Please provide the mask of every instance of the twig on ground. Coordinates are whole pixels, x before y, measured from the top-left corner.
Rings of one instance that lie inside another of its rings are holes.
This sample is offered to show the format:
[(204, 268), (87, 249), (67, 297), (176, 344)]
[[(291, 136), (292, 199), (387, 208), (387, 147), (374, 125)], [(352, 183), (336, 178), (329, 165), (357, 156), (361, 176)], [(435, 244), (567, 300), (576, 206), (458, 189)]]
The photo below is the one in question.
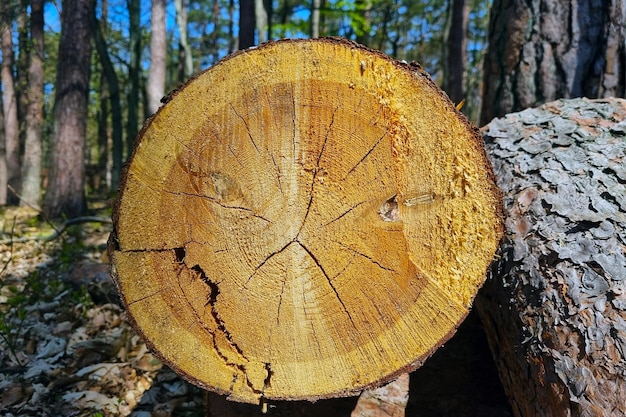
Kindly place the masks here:
[[(41, 209), (37, 204), (34, 204), (24, 199), (12, 186), (8, 185), (9, 190), (17, 196), (23, 203), (37, 212), (38, 214), (54, 231), (53, 233), (47, 236), (38, 236), (15, 238), (13, 236), (13, 231), (15, 227), (15, 219), (10, 238), (8, 239), (0, 240), (0, 244), (5, 244), (22, 243), (32, 241), (39, 241), (48, 242), (57, 238), (69, 227), (76, 224), (95, 222), (98, 223), (112, 223), (111, 219), (107, 217), (95, 216), (85, 216), (68, 219), (58, 228)], [(6, 264), (5, 266), (1, 272), (6, 268)]]
[(70, 219), (64, 222), (60, 228), (52, 227), (54, 228), (54, 232), (46, 236), (35, 236), (16, 238), (12, 237), (8, 239), (0, 240), (0, 244), (7, 244), (20, 243), (32, 241), (38, 241), (49, 242), (61, 236), (70, 226), (85, 223), (112, 223), (111, 219), (107, 217), (97, 216), (84, 216)]

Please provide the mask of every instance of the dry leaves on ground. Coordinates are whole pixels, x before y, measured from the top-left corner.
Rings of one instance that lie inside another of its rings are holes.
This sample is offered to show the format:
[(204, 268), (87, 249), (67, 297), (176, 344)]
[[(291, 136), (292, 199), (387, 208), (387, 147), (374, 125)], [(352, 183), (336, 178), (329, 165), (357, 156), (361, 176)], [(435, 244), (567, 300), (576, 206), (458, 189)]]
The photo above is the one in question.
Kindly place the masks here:
[(106, 240), (110, 231), (110, 224), (89, 223), (73, 227), (52, 242), (31, 241), (16, 243), (9, 242), (26, 236), (47, 235), (53, 230), (36, 221), (36, 213), (22, 209), (7, 209), (2, 219), (0, 240), (9, 241), (0, 246), (0, 415), (9, 416), (203, 416), (203, 393), (182, 380), (153, 356), (127, 323), (110, 279), (105, 257)]

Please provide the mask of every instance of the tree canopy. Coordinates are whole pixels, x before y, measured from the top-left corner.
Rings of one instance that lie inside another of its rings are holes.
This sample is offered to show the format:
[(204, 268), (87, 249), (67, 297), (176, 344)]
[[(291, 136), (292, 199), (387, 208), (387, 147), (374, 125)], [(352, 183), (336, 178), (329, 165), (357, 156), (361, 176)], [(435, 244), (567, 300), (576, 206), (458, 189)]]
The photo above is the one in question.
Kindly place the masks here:
[[(618, 80), (620, 71), (624, 73), (624, 20), (618, 7), (586, 9), (582, 5), (568, 15), (560, 14), (554, 0), (535, 1), (532, 10), (546, 10), (534, 21), (531, 32), (523, 32), (527, 16), (510, 14), (514, 0), (495, 2), (489, 0), (310, 0), (301, 3), (293, 0), (97, 0), (94, 11), (92, 36), (78, 41), (92, 43), (84, 159), (74, 164), (85, 164), (86, 191), (109, 195), (117, 189), (122, 164), (131, 154), (134, 140), (145, 120), (153, 113), (160, 93), (174, 90), (192, 76), (208, 68), (235, 50), (269, 40), (318, 36), (340, 36), (379, 50), (395, 59), (419, 62), (437, 84), (443, 87), (474, 124), (494, 116), (490, 109), (509, 100), (508, 86), (517, 85), (516, 89), (532, 89), (533, 74), (526, 70), (531, 49), (535, 67), (544, 68), (556, 82), (548, 85), (570, 85), (560, 79), (558, 68), (551, 72), (541, 61), (551, 49), (564, 48), (567, 57), (575, 59), (577, 45), (587, 45), (585, 38), (569, 40), (566, 45), (553, 38), (558, 34), (546, 22), (566, 20), (574, 24), (583, 12), (591, 16), (584, 32), (593, 34), (597, 42), (610, 41), (605, 55), (618, 65), (614, 68), (594, 66), (606, 72), (613, 71), (612, 79), (621, 87), (610, 91), (624, 91), (625, 79)], [(70, 1), (43, 2), (44, 22), (38, 17), (39, 4), (33, 0), (7, 0), (0, 5), (0, 27), (2, 31), (2, 57), (3, 127), (0, 131), (0, 189), (0, 205), (20, 201), (21, 189), (25, 188), (29, 205), (39, 206), (42, 200), (32, 190), (32, 175), (39, 176), (43, 190), (48, 183), (55, 127), (54, 110), (58, 67), (64, 70), (66, 63), (59, 63), (58, 49), (61, 36), (61, 13)], [(31, 145), (39, 132), (42, 170), (31, 169), (30, 145), (24, 146), (27, 131)], [(164, 3), (165, 7), (165, 36), (156, 36), (151, 17), (154, 7)], [(43, 121), (26, 115), (37, 107), (43, 110)], [(40, 67), (34, 55), (44, 58), (41, 76), (28, 70)], [(44, 30), (43, 49), (36, 37), (41, 26)], [(580, 93), (559, 90), (561, 96), (575, 96)], [(489, 50), (489, 61), (482, 65)], [(26, 160), (29, 168), (22, 168)]]

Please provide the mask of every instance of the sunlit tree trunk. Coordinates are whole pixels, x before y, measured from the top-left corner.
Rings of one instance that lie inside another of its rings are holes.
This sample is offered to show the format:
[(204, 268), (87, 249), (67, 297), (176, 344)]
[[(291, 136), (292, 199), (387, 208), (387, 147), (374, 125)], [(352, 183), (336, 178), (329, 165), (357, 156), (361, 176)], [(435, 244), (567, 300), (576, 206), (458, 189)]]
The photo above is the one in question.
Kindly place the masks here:
[(13, 45), (11, 29), (11, 17), (0, 22), (2, 34), (1, 37), (2, 61), (2, 70), (4, 121), (7, 176), (7, 186), (12, 188), (16, 192), (7, 191), (7, 204), (19, 204), (19, 197), (15, 192), (20, 193), (20, 163), (19, 140), (19, 130), (17, 102), (17, 98), (15, 88), (15, 80), (13, 70)]
[(465, 98), (465, 64), (467, 61), (467, 33), (469, 18), (469, 4), (467, 0), (451, 0), (450, 21), (446, 45), (446, 55), (447, 67), (445, 73), (444, 89), (454, 103), (458, 103)]
[(31, 12), (30, 21), (31, 43), (30, 62), (28, 74), (28, 105), (26, 113), (26, 131), (24, 149), (24, 155), (22, 163), (22, 196), (21, 205), (32, 205), (38, 207), (40, 202), (41, 194), (42, 135), (43, 119), (43, 88), (44, 70), (43, 66), (44, 48), (44, 23), (43, 0), (31, 0)]
[(264, 0), (254, 0), (255, 14), (255, 19), (257, 32), (258, 42), (259, 44), (267, 41), (267, 37), (268, 15), (266, 9), (265, 10)]
[(238, 49), (244, 49), (255, 45), (254, 37), (255, 25), (255, 17), (254, 0), (240, 0), (239, 5), (240, 18), (238, 44)]
[(141, 46), (140, 6), (140, 0), (127, 0), (127, 4), (129, 15), (129, 45), (130, 61), (128, 71), (129, 93), (127, 97), (127, 116), (126, 137), (127, 153), (130, 157), (133, 147), (134, 141), (138, 131), (139, 115), (140, 72)]
[(94, 0), (63, 0), (61, 17), (62, 23), (59, 47), (54, 114), (54, 132), (51, 148), (51, 163), (49, 181), (45, 196), (43, 208), (45, 213), (52, 218), (63, 215), (71, 217), (81, 214), (86, 208), (84, 189), (84, 163), (89, 85), (92, 29), (92, 18), (94, 11)]
[(166, 14), (166, 0), (152, 0), (151, 13), (150, 61), (150, 65), (146, 87), (148, 99), (148, 114), (154, 114), (159, 108), (161, 103), (161, 99), (165, 94), (166, 71), (167, 65), (166, 59), (167, 55)]
[(508, 113), (531, 107), (559, 98), (624, 96), (626, 85), (626, 27), (624, 23), (626, 8), (623, 0), (571, 0), (495, 0), (491, 10), (489, 48), (485, 61), (483, 102), (481, 116), (481, 124)]
[[(187, 0), (174, 0), (176, 12), (176, 17), (177, 25), (180, 37), (180, 44), (182, 67), (182, 77), (181, 81), (184, 81), (192, 76), (193, 70), (192, 52), (189, 44), (187, 32), (187, 7), (188, 3)], [(216, 29), (214, 33), (218, 33)]]
[(320, 36), (320, 14), (321, 0), (313, 0), (312, 4), (311, 17), (311, 37), (316, 38)]

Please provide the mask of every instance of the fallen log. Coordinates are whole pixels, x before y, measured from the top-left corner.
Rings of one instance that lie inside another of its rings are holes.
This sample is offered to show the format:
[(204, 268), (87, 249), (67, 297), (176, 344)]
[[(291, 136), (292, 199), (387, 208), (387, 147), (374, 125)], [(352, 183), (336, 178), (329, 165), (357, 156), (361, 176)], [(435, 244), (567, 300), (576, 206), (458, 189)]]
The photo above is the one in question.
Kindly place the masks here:
[(115, 278), (131, 322), (153, 350), (172, 368), (195, 384), (242, 402), (258, 403), (272, 399), (305, 400), (354, 395), (368, 387), (377, 386), (415, 368), (448, 339), (467, 314), (500, 239), (502, 227), (500, 198), (479, 134), (418, 65), (395, 62), (381, 54), (341, 39), (280, 41), (235, 54), (194, 79), (172, 95), (140, 133), (129, 165), (123, 175), (109, 248)]
[(619, 99), (590, 100), (576, 99), (559, 101), (494, 120), (483, 129), (486, 144), (500, 187), (504, 192), (506, 238), (500, 249), (500, 256), (476, 302), (498, 364), (500, 376), (516, 416), (626, 416), (626, 101)]

